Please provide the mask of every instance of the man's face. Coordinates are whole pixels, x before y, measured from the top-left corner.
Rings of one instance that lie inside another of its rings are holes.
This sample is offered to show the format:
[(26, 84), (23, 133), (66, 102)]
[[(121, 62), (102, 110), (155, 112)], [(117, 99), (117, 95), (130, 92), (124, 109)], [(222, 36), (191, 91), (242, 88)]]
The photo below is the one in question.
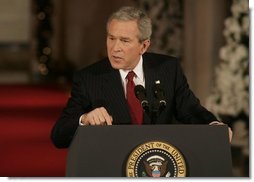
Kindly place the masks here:
[(112, 21), (108, 23), (107, 31), (108, 29), (107, 38), (107, 51), (108, 57), (113, 68), (117, 69), (130, 70), (134, 69), (137, 64), (139, 60), (141, 55), (146, 51), (150, 44), (150, 40), (146, 40), (142, 42), (140, 42), (138, 38), (139, 32), (138, 28), (137, 23), (136, 21), (122, 21), (113, 19)]

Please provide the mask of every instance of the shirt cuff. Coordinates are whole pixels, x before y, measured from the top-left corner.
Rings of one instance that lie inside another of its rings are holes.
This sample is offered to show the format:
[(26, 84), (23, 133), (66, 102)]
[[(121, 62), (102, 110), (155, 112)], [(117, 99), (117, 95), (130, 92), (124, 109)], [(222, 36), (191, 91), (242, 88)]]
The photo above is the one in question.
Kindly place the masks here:
[(213, 122), (209, 123), (209, 125), (214, 125), (223, 124), (225, 124), (219, 121), (211, 121)]
[(81, 126), (85, 126), (85, 124), (83, 124), (81, 119), (83, 115), (81, 115), (79, 119), (79, 125)]

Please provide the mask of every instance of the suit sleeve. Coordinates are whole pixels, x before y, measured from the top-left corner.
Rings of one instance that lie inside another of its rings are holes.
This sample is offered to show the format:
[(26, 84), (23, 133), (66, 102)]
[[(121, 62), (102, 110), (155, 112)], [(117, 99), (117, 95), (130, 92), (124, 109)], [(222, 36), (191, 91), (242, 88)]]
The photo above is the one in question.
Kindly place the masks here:
[(193, 93), (190, 89), (186, 79), (185, 75), (184, 75), (179, 62), (176, 63), (176, 64), (175, 95), (176, 116), (176, 120), (183, 122), (183, 123), (196, 124), (208, 124), (213, 121), (216, 121), (217, 119), (214, 115), (201, 105), (199, 100)]
[(74, 136), (78, 126), (79, 126), (79, 117), (90, 109), (90, 103), (85, 93), (86, 92), (84, 86), (80, 72), (75, 73), (73, 79), (73, 84), (70, 98), (69, 99), (67, 105), (64, 109), (60, 117), (56, 122), (51, 132), (51, 137), (52, 141), (56, 147), (61, 148), (65, 148), (69, 146)]

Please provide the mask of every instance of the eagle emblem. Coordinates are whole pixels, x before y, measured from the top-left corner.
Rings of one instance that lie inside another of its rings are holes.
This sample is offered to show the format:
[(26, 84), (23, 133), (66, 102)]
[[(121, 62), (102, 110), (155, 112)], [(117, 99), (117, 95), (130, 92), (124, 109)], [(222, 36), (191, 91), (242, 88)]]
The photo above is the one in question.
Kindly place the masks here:
[(145, 170), (147, 175), (151, 177), (170, 177), (170, 173), (171, 172), (167, 171), (167, 167), (168, 161), (164, 161), (166, 160), (160, 156), (156, 155), (150, 157), (145, 161), (143, 161)]

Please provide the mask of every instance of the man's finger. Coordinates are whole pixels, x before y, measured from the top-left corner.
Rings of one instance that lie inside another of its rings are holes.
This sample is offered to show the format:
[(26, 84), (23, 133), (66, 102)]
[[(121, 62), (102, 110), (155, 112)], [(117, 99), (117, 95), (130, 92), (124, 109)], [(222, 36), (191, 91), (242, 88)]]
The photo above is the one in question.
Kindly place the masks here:
[(112, 116), (109, 115), (107, 111), (104, 107), (101, 107), (100, 109), (103, 116), (107, 125), (112, 125), (112, 123), (113, 119), (112, 121)]

